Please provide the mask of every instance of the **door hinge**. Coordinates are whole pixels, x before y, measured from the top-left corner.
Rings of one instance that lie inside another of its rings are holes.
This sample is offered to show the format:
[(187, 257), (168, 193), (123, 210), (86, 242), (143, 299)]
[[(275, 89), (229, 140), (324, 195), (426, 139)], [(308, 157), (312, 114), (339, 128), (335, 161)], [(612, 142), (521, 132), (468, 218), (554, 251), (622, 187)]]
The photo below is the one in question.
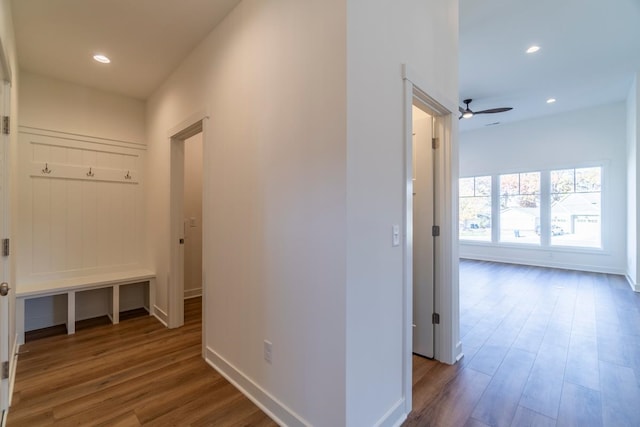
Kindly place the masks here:
[(436, 138), (432, 138), (432, 149), (434, 149), (434, 150), (438, 148), (439, 148), (438, 145), (438, 139)]
[(2, 116), (2, 133), (8, 135), (10, 134), (10, 117), (8, 116)]
[(5, 238), (3, 239), (2, 240), (2, 256), (6, 257), (10, 255), (10, 240), (9, 238)]
[(432, 316), (432, 324), (440, 324), (440, 315), (437, 313), (433, 313)]
[(8, 379), (9, 377), (9, 363), (8, 361), (4, 361), (3, 363), (2, 361), (1, 378), (2, 379)]
[(432, 236), (435, 237), (440, 236), (440, 227), (435, 225), (433, 226), (432, 227)]

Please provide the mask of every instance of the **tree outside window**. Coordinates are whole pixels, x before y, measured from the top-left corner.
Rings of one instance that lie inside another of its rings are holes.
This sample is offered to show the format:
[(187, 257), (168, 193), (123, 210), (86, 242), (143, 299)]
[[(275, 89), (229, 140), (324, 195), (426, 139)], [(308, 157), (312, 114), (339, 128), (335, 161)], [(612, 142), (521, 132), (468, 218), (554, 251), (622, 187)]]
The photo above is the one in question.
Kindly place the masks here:
[(539, 232), (540, 226), (540, 172), (521, 173), (500, 175), (500, 241), (505, 242), (539, 244), (540, 240)]
[(460, 178), (459, 183), (459, 237), (463, 240), (491, 241), (491, 176), (481, 176), (479, 177)]

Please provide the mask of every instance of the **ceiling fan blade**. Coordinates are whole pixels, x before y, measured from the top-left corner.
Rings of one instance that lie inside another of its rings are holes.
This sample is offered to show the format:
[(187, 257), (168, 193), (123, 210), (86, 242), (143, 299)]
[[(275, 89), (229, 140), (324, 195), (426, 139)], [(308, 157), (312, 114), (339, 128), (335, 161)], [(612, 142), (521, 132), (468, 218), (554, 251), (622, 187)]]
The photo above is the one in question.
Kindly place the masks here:
[(475, 112), (474, 111), (474, 115), (481, 114), (499, 113), (508, 111), (512, 110), (512, 107), (504, 107), (502, 108), (498, 108), (483, 110)]
[(462, 114), (466, 111), (463, 107), (459, 107), (459, 112)]

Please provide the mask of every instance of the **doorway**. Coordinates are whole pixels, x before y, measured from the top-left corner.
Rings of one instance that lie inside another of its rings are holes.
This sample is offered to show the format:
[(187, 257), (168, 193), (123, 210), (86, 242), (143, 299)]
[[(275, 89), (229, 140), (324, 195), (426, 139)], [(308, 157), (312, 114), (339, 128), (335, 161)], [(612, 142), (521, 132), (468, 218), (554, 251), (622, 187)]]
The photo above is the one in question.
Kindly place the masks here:
[(436, 262), (435, 255), (435, 239), (432, 227), (435, 225), (435, 167), (433, 151), (435, 149), (434, 122), (435, 118), (425, 105), (414, 100), (412, 111), (412, 124), (413, 130), (412, 149), (413, 193), (413, 298), (413, 353), (428, 358), (433, 358), (435, 345), (434, 323), (435, 281)]
[[(168, 293), (168, 327), (175, 328), (182, 326), (185, 321), (185, 301), (194, 298), (201, 297), (202, 335), (204, 337), (206, 310), (202, 309), (205, 299), (206, 289), (202, 266), (203, 249), (203, 215), (203, 184), (206, 180), (203, 165), (206, 132), (205, 128), (206, 116), (201, 114), (198, 119), (178, 128), (171, 138), (170, 228), (170, 279)], [(204, 353), (204, 338), (201, 346)]]
[[(462, 355), (459, 333), (457, 230), (457, 187), (452, 186), (457, 180), (457, 144), (455, 131), (457, 123), (457, 103), (442, 96), (434, 98), (421, 89), (430, 86), (420, 75), (413, 73), (407, 64), (403, 65), (405, 134), (404, 139), (404, 194), (403, 223), (405, 238), (403, 256), (404, 272), (403, 285), (404, 293), (403, 360), (403, 388), (405, 413), (410, 414), (412, 407), (413, 385), (413, 364), (415, 353), (423, 354), (445, 364), (454, 364)], [(414, 177), (418, 190), (414, 197)], [(417, 155), (414, 159), (414, 142)], [(414, 258), (414, 246), (418, 248)], [(438, 94), (437, 88), (431, 88)], [(416, 169), (414, 176), (414, 161)]]
[[(13, 297), (10, 295), (8, 255), (4, 251), (0, 255), (0, 373), (0, 425), (4, 425), (3, 421), (9, 405), (9, 374), (10, 334), (9, 330), (10, 318), (9, 299)], [(8, 151), (9, 144), (8, 140), (9, 136), (3, 130), (0, 134), (0, 238), (4, 239), (9, 236), (8, 211), (9, 207), (8, 186), (8, 164), (9, 160)], [(8, 115), (8, 96), (10, 88), (3, 78), (0, 82), (0, 118)]]

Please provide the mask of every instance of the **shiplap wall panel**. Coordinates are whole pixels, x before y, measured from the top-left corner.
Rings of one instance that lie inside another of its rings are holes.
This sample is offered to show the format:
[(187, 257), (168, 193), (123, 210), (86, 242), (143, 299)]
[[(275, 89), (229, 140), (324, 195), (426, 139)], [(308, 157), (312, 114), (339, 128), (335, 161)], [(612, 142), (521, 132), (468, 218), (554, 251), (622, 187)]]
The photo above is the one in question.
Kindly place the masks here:
[[(19, 247), (18, 276), (21, 282), (37, 282), (55, 278), (83, 276), (139, 267), (143, 259), (143, 196), (141, 179), (145, 146), (90, 137), (69, 136), (50, 131), (21, 130), (19, 154), (22, 174), (20, 181), (21, 209), (20, 236), (24, 244)], [(94, 176), (86, 176), (90, 169)]]

